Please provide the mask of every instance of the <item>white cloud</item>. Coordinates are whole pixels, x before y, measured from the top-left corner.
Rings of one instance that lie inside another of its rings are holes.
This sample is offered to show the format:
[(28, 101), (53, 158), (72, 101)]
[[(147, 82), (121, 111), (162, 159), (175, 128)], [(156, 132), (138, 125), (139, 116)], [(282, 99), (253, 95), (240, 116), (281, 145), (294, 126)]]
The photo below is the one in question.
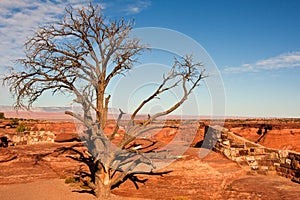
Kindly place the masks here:
[(291, 68), (300, 67), (300, 52), (290, 52), (292, 53), (287, 53), (281, 54), (277, 56), (262, 60), (260, 60), (254, 63), (248, 64), (244, 64), (238, 67), (229, 67), (225, 68), (224, 72), (228, 73), (232, 73), (253, 72), (259, 72), (262, 70), (276, 70), (284, 68)]
[[(33, 33), (39, 25), (43, 25), (54, 22), (61, 18), (64, 13), (65, 7), (70, 6), (70, 5), (75, 8), (81, 7), (88, 4), (91, 0), (1, 0), (0, 3), (0, 72), (4, 72), (7, 66), (12, 66), (15, 60), (24, 56), (24, 52), (23, 45), (27, 38), (33, 35)], [(135, 14), (140, 12), (150, 6), (151, 4), (149, 0), (130, 0), (120, 1), (107, 1), (106, 2), (100, 1), (102, 7), (105, 9), (110, 6), (109, 10), (117, 9), (119, 13), (128, 14)], [(99, 3), (99, 0), (94, 0), (93, 3)]]
[(125, 13), (129, 15), (131, 14), (135, 14), (139, 13), (150, 6), (151, 6), (151, 2), (147, 0), (136, 0), (131, 3), (128, 3), (127, 7), (126, 5), (124, 11), (127, 12)]
[[(39, 25), (43, 25), (57, 21), (64, 15), (66, 7), (71, 5), (73, 8), (77, 8), (85, 6), (91, 1), (95, 4), (96, 3), (100, 4), (105, 11), (109, 6), (110, 8), (109, 13), (120, 13), (124, 15), (127, 14), (132, 14), (140, 12), (149, 6), (150, 6), (150, 2), (145, 0), (135, 0), (137, 1), (129, 0), (120, 2), (108, 0), (105, 2), (97, 0), (0, 0), (0, 77), (10, 69), (10, 66), (13, 66), (16, 59), (24, 57), (24, 44), (28, 37), (32, 36), (34, 31), (36, 31)], [(0, 100), (1, 104), (6, 104), (8, 105), (13, 101), (8, 98), (8, 87), (0, 87), (0, 92), (1, 96)]]
[(88, 1), (84, 0), (58, 0), (54, 1), (28, 0), (1, 0), (0, 3), (0, 68), (4, 68), (0, 71), (4, 71), (5, 68), (13, 64), (12, 62), (18, 58), (22, 57), (23, 53), (23, 45), (27, 38), (32, 35), (33, 31), (38, 27), (38, 25), (50, 23), (58, 20), (58, 18), (64, 14), (64, 10), (66, 6), (70, 5), (75, 6), (82, 5)]
[[(4, 71), (1, 68), (8, 66), (13, 65), (12, 61), (16, 60), (18, 58), (22, 57), (23, 53), (23, 45), (27, 38), (32, 35), (34, 30), (38, 27), (38, 25), (50, 23), (58, 20), (64, 13), (65, 7), (71, 5), (75, 8), (84, 6), (90, 1), (86, 0), (58, 0), (54, 1), (48, 0), (49, 1), (33, 0), (0, 0), (0, 71)], [(123, 10), (121, 12), (128, 14), (137, 14), (151, 5), (150, 1), (144, 0), (138, 0), (136, 1), (127, 1), (122, 3)], [(109, 3), (101, 3), (104, 9)], [(112, 7), (119, 6), (114, 3), (110, 2)]]
[(300, 52), (291, 52), (293, 53), (282, 54), (278, 56), (272, 58), (259, 61), (255, 64), (259, 67), (263, 69), (270, 69), (268, 70), (284, 68), (300, 67)]

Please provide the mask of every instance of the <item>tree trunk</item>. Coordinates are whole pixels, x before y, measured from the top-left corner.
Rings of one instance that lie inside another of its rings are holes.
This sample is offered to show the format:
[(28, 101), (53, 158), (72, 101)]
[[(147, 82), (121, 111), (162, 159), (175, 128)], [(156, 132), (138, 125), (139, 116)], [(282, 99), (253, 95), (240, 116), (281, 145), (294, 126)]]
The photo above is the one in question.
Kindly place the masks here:
[[(99, 84), (97, 96), (97, 119), (100, 124), (100, 126), (103, 130), (104, 129), (106, 124), (108, 111), (108, 105), (110, 98), (110, 94), (109, 96), (105, 98), (105, 85), (103, 84)], [(104, 78), (101, 82), (101, 83), (105, 81), (105, 79)]]
[(100, 127), (104, 129), (103, 125), (103, 121), (104, 105), (104, 88), (100, 87), (98, 88), (97, 101), (97, 119), (100, 124)]
[(109, 174), (104, 172), (105, 171), (101, 170), (101, 174), (99, 170), (97, 174), (96, 175), (96, 187), (95, 192), (97, 199), (109, 199), (111, 196), (111, 187), (110, 185), (111, 181), (109, 177)]
[(108, 112), (108, 107), (109, 101), (111, 96), (109, 94), (109, 96), (105, 98), (105, 101), (103, 110), (102, 119), (102, 123), (101, 123), (103, 127), (103, 130), (106, 125)]
[(110, 187), (108, 187), (104, 185), (98, 185), (97, 187), (98, 193), (96, 193), (96, 195), (97, 199), (106, 200), (110, 198), (111, 196), (111, 192)]

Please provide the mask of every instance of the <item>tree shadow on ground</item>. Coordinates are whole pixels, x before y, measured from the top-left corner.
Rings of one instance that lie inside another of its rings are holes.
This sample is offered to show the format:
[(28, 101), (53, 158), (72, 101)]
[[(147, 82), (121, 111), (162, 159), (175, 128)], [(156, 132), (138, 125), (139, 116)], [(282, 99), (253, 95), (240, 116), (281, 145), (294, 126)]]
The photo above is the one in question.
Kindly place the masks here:
[(211, 143), (206, 142), (203, 140), (202, 140), (198, 142), (193, 146), (196, 148), (200, 148), (207, 149), (211, 150), (213, 147), (211, 144)]

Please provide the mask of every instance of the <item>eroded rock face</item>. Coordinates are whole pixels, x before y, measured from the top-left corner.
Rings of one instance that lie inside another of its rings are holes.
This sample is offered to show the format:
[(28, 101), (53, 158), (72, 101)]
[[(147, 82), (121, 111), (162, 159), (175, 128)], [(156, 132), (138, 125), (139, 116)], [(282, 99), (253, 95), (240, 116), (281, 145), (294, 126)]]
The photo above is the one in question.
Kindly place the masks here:
[(275, 119), (263, 120), (253, 119), (251, 120), (235, 120), (237, 121), (232, 120), (225, 123), (225, 127), (229, 129), (232, 132), (236, 133), (250, 141), (254, 142), (257, 141), (260, 136), (258, 133), (261, 128), (263, 134), (264, 130), (265, 132), (264, 128), (273, 127), (267, 130), (267, 133), (258, 143), (266, 147), (278, 149), (292, 150), (293, 151), (300, 152), (300, 147), (299, 143), (300, 139), (300, 122), (295, 119)]

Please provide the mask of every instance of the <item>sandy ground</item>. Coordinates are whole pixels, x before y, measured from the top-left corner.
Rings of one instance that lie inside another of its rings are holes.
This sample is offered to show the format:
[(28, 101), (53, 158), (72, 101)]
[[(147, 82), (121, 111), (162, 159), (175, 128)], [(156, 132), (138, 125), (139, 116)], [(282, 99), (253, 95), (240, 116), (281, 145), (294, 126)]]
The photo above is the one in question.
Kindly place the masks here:
[[(140, 189), (136, 190), (132, 182), (126, 182), (118, 188), (113, 190), (114, 200), (123, 199), (135, 200), (140, 199), (159, 199), (172, 200), (176, 199), (193, 200), (203, 199), (208, 200), (233, 200), (238, 199), (261, 200), (289, 200), (300, 199), (300, 184), (293, 183), (288, 179), (274, 175), (270, 175), (266, 176), (249, 173), (236, 164), (218, 153), (210, 152), (205, 158), (199, 158), (199, 152), (203, 149), (193, 148), (189, 148), (182, 159), (176, 161), (163, 170), (172, 170), (172, 172), (162, 177), (158, 176), (144, 177), (149, 179), (144, 185), (140, 183)], [(57, 148), (62, 147), (72, 146), (72, 143), (55, 143), (51, 144), (23, 145), (6, 148), (0, 148), (0, 160), (5, 160), (15, 156), (18, 158), (8, 162), (0, 162), (0, 200), (85, 200), (96, 199), (90, 194), (77, 192), (82, 188), (74, 185), (68, 185), (64, 183), (64, 178), (72, 175), (82, 167), (80, 164), (68, 158), (64, 155), (60, 155), (53, 153)], [(293, 148), (299, 147), (300, 142), (299, 139), (300, 134), (299, 129), (287, 130), (283, 129), (272, 130), (262, 143), (267, 146), (267, 144), (277, 145), (272, 148), (278, 148), (287, 143)], [(235, 132), (239, 133), (248, 139), (253, 140), (257, 139), (257, 128), (246, 129), (242, 128), (230, 128)], [(171, 138), (167, 137), (158, 138), (156, 139), (168, 143)], [(161, 133), (163, 136), (168, 134)], [(200, 133), (203, 134), (202, 128)]]
[(52, 179), (48, 180), (40, 180), (36, 182), (26, 183), (20, 184), (0, 185), (0, 199), (3, 200), (70, 200), (68, 199), (77, 200), (90, 200), (95, 199), (89, 194), (73, 192), (74, 188), (66, 185), (62, 179)]
[[(180, 199), (190, 200), (205, 199), (220, 200), (227, 199), (280, 200), (282, 199), (289, 200), (299, 199), (300, 189), (300, 184), (294, 183), (287, 179), (275, 175), (269, 176), (257, 175), (249, 174), (241, 168), (235, 163), (214, 152), (210, 152), (206, 157), (202, 158), (198, 156), (201, 149), (193, 148), (189, 148), (184, 158), (177, 160), (164, 169), (174, 171), (162, 177), (148, 177), (149, 179), (145, 184), (141, 184), (139, 190), (136, 190), (131, 182), (126, 182), (118, 188), (112, 191), (114, 195), (113, 200), (124, 199), (130, 200), (145, 199), (164, 199), (169, 200)], [(90, 194), (77, 192), (82, 189), (75, 185), (65, 184), (63, 179), (53, 176), (51, 170), (55, 169), (55, 165), (51, 168), (47, 167), (46, 161), (40, 161), (40, 165), (28, 165), (33, 161), (29, 159), (18, 161), (14, 161), (0, 165), (0, 200), (70, 200), (89, 200), (96, 199)], [(61, 163), (64, 168), (69, 167), (65, 163)], [(33, 146), (29, 149), (31, 150), (40, 146)], [(56, 168), (61, 171), (63, 168)], [(15, 167), (19, 166), (18, 171)], [(27, 150), (23, 149), (24, 153)], [(56, 167), (61, 166), (57, 164)]]

